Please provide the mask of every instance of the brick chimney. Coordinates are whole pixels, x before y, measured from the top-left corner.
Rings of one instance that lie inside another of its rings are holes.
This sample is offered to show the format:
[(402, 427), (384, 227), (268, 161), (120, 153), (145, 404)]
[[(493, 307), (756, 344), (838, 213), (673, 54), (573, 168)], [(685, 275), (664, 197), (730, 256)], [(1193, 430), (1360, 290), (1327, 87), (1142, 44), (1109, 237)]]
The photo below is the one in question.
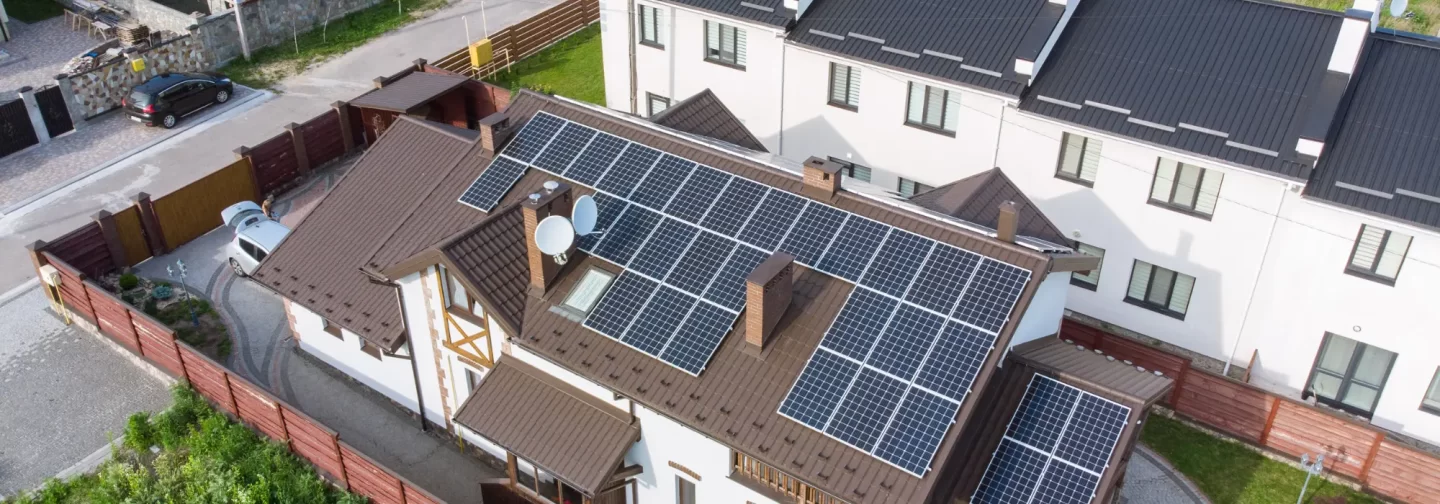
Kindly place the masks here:
[(530, 273), (529, 288), (532, 294), (543, 295), (559, 273), (562, 266), (555, 263), (554, 259), (540, 250), (535, 240), (535, 231), (540, 221), (552, 215), (558, 215), (570, 218), (573, 205), (572, 194), (567, 184), (557, 182), (558, 186), (553, 190), (542, 189), (530, 195), (522, 204), (528, 264)]
[(511, 131), (508, 115), (502, 112), (496, 112), (481, 119), (478, 123), (479, 141), (484, 152), (493, 156), (503, 145), (510, 135)]
[(841, 188), (841, 176), (840, 172), (841, 166), (837, 163), (812, 156), (803, 163), (803, 185), (802, 193), (810, 198), (820, 200), (828, 200)]
[(746, 278), (746, 318), (745, 322), (747, 347), (753, 350), (763, 350), (770, 338), (776, 326), (790, 304), (793, 296), (794, 256), (783, 252), (776, 252), (753, 270)]
[(999, 206), (999, 213), (997, 227), (997, 238), (1005, 242), (1014, 243), (1016, 238), (1018, 225), (1018, 212), (1017, 205), (1012, 201), (1006, 201)]

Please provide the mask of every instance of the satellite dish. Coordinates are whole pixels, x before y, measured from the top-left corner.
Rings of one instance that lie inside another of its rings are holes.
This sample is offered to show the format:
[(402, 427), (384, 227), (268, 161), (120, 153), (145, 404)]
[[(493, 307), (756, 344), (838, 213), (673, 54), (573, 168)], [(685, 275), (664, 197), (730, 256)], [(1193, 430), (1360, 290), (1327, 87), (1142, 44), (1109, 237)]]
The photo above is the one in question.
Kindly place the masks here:
[(542, 220), (537, 226), (535, 232), (535, 241), (541, 252), (553, 256), (557, 264), (564, 264), (567, 260), (566, 254), (574, 241), (575, 233), (569, 221), (564, 216), (551, 216)]
[(1407, 8), (1407, 0), (1392, 0), (1390, 6), (1390, 16), (1398, 18), (1402, 17), (1405, 15)]
[(586, 236), (593, 232), (598, 218), (598, 209), (594, 199), (590, 195), (579, 196), (574, 205), (573, 214), (573, 223), (575, 235)]

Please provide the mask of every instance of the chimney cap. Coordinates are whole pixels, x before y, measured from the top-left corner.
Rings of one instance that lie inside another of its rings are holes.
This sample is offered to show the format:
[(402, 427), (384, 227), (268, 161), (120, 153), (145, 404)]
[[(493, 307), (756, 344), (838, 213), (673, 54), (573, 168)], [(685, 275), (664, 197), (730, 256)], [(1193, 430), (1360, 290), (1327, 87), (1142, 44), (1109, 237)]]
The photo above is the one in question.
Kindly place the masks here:
[(785, 268), (794, 262), (794, 256), (785, 252), (775, 252), (768, 258), (755, 268), (746, 278), (747, 283), (754, 283), (762, 285), (767, 283)]
[(805, 166), (814, 168), (830, 174), (836, 174), (840, 172), (841, 166), (837, 163), (816, 156), (812, 156), (804, 162)]

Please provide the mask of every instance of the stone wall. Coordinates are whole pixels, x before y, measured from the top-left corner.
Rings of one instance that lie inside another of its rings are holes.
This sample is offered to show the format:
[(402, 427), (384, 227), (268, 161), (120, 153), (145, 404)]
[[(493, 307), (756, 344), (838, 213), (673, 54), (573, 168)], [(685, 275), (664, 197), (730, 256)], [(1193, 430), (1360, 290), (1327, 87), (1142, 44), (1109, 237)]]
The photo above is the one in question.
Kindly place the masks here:
[[(348, 14), (377, 4), (385, 0), (253, 0), (240, 5), (239, 9), (243, 16), (245, 34), (252, 52), (275, 45), (292, 43), (293, 37), (320, 27), (328, 15), (331, 20), (340, 18)], [(214, 14), (197, 20), (199, 36), (218, 67), (243, 54), (239, 31), (235, 20), (235, 9), (215, 10), (226, 5), (225, 0), (208, 0)]]
[(145, 60), (145, 69), (140, 72), (133, 71), (129, 61), (124, 60), (97, 68), (91, 71), (58, 79), (60, 85), (70, 87), (74, 101), (87, 119), (120, 106), (122, 100), (133, 87), (156, 75), (169, 72), (189, 72), (206, 70), (210, 68), (204, 47), (197, 36), (187, 35), (163, 43), (146, 51), (130, 55)]
[(196, 35), (201, 41), (208, 52), (210, 59), (216, 67), (222, 66), (243, 54), (242, 47), (233, 9), (205, 17), (197, 21)]
[(125, 0), (131, 5), (128, 9), (134, 18), (141, 24), (148, 26), (151, 32), (166, 30), (178, 35), (186, 34), (189, 26), (195, 24), (196, 20), (190, 13), (182, 13), (170, 7), (151, 0)]

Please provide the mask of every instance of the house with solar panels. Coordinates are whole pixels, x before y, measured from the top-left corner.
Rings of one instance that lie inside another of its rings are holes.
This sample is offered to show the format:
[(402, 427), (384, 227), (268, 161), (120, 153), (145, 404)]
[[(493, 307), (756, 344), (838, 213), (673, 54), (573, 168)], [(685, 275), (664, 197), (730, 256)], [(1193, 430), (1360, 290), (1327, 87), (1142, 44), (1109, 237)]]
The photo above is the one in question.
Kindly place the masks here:
[[(1174, 387), (1170, 379), (1057, 339), (1072, 273), (1098, 267), (1097, 259), (1044, 239), (1055, 227), (999, 170), (955, 183), (945, 197), (917, 203), (843, 176), (839, 164), (818, 158), (801, 163), (739, 145), (756, 137), (709, 99), (677, 104), (670, 121), (652, 121), (573, 101), (524, 91), (472, 131), (401, 115), (254, 275), (283, 296), (302, 345), (406, 406), (431, 427), (459, 437), (478, 454), (505, 466), (513, 489), (549, 502), (813, 502), (817, 503), (1108, 502), (1120, 486), (1131, 451), (1151, 406)], [(538, 227), (557, 218), (578, 224), (560, 251)], [(577, 226), (593, 204), (593, 230)]]

